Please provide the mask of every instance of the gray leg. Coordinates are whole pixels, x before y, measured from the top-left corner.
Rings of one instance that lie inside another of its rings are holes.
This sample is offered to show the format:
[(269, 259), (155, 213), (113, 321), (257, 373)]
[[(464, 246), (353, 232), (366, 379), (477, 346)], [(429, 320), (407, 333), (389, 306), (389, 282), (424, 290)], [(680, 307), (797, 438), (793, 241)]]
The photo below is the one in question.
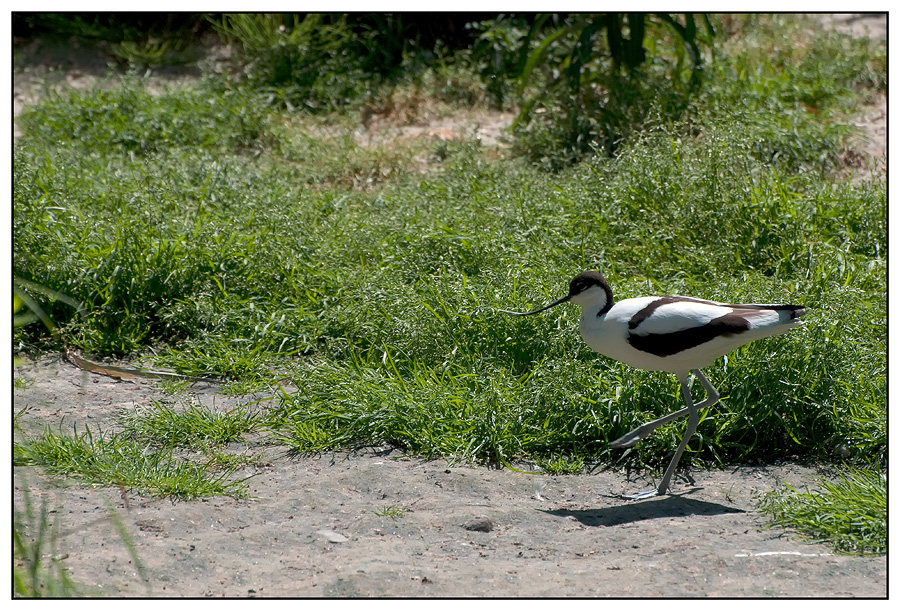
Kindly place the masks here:
[(707, 394), (707, 398), (702, 402), (696, 405), (695, 408), (699, 410), (709, 407), (719, 400), (720, 396), (718, 392), (711, 384), (699, 369), (696, 369), (691, 371), (697, 379), (699, 379)]
[(657, 489), (628, 496), (628, 498), (636, 500), (665, 494), (668, 489), (671, 478), (689, 441), (695, 432), (699, 421), (698, 411), (712, 405), (720, 398), (719, 394), (698, 368), (691, 371), (700, 381), (707, 393), (706, 399), (695, 406), (691, 398), (688, 376), (679, 376), (683, 396), (687, 407), (645, 424), (632, 431), (611, 443), (611, 447), (628, 447), (648, 435), (658, 427), (688, 413), (688, 421), (686, 429), (681, 441)]
[[(611, 448), (624, 449), (632, 446), (650, 434), (657, 428), (687, 414), (691, 411), (687, 407), (646, 423), (636, 428), (610, 443)], [(707, 394), (707, 398), (695, 406), (696, 410), (704, 409), (712, 405), (720, 398), (719, 394), (698, 368), (691, 372), (699, 379)], [(684, 381), (681, 389), (685, 388)]]
[(689, 408), (684, 408), (642, 425), (610, 443), (609, 446), (613, 448), (622, 449), (629, 448), (650, 434), (657, 428), (689, 413)]
[(667, 492), (671, 478), (689, 441), (695, 432), (699, 422), (699, 415), (697, 409), (693, 404), (688, 383), (688, 379), (686, 376), (681, 382), (684, 399), (688, 406), (689, 413), (686, 428), (681, 441), (676, 451), (665, 472), (657, 490), (657, 495), (662, 496)]

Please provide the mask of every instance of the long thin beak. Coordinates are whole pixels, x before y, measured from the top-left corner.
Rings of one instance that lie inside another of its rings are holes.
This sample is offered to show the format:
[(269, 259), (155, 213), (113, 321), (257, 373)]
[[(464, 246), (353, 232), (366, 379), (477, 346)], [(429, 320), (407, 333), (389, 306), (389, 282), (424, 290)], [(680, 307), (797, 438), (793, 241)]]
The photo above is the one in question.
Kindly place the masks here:
[(549, 309), (558, 305), (565, 302), (569, 301), (569, 296), (567, 295), (543, 307), (529, 312), (516, 312), (504, 310), (496, 310), (499, 312), (512, 315), (519, 316), (525, 316), (539, 313)]

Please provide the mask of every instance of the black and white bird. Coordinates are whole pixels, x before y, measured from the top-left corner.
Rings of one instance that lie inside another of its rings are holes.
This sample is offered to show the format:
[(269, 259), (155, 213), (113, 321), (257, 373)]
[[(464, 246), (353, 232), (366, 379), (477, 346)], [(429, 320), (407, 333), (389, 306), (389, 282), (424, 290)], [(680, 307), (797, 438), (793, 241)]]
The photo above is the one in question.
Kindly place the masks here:
[[(579, 274), (571, 281), (568, 294), (546, 306), (530, 312), (499, 311), (518, 316), (532, 315), (566, 302), (573, 302), (582, 308), (579, 326), (581, 337), (596, 352), (641, 369), (674, 373), (679, 380), (686, 407), (643, 425), (610, 443), (612, 448), (629, 448), (661, 426), (687, 414), (688, 420), (684, 435), (657, 489), (628, 496), (636, 499), (665, 494), (680, 459), (699, 422), (698, 411), (714, 404), (720, 395), (699, 369), (710, 365), (717, 359), (754, 340), (783, 333), (800, 324), (806, 307), (794, 305), (726, 304), (683, 296), (656, 296), (632, 298), (616, 302), (605, 277), (596, 271), (587, 271)], [(689, 373), (694, 374), (706, 391), (706, 399), (695, 405), (690, 394)]]

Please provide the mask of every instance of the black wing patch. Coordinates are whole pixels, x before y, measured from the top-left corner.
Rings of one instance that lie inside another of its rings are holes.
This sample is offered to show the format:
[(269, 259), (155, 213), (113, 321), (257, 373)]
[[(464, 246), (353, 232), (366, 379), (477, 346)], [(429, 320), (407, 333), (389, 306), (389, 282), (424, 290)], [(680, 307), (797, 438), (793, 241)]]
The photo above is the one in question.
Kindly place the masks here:
[[(659, 334), (647, 334), (643, 335), (629, 332), (627, 339), (630, 345), (639, 350), (662, 357), (670, 356), (703, 344), (721, 336), (727, 337), (744, 332), (750, 329), (750, 324), (745, 318), (733, 312), (712, 320), (704, 325), (674, 332)], [(638, 318), (643, 312), (639, 312), (634, 318)], [(630, 328), (635, 328), (629, 323)]]

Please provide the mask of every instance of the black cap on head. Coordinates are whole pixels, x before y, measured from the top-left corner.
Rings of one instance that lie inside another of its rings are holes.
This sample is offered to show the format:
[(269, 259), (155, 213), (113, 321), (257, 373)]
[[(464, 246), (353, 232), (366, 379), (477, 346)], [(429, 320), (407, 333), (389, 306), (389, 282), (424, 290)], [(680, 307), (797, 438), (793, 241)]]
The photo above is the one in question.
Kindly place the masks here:
[(570, 298), (583, 292), (594, 286), (600, 286), (609, 292), (609, 286), (605, 278), (599, 271), (589, 270), (581, 273), (574, 277), (570, 283), (569, 296)]

